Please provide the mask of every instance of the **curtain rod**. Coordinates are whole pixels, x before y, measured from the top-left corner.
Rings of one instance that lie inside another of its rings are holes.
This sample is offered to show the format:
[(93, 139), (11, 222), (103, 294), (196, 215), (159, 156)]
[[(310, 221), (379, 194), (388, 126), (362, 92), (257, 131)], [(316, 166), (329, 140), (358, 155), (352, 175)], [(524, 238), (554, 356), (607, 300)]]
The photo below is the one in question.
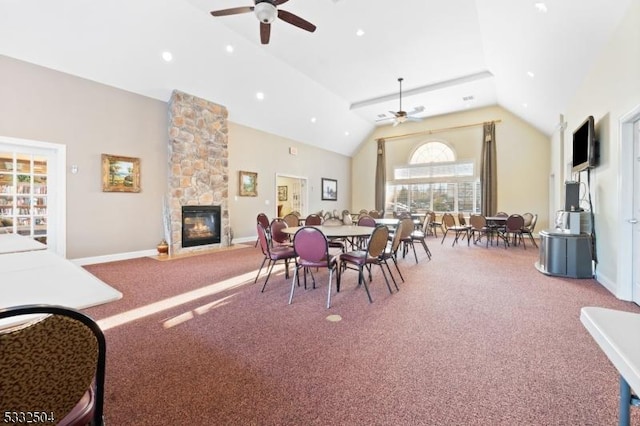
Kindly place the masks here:
[(376, 141), (382, 140), (387, 141), (387, 140), (403, 138), (413, 136), (436, 133), (451, 130), (461, 129), (466, 128), (484, 125), (486, 123), (490, 122), (497, 123), (501, 123), (501, 120), (494, 120), (490, 121), (465, 125), (456, 126), (444, 128), (429, 130), (422, 131), (418, 132), (392, 136), (386, 137), (382, 137), (376, 138)]

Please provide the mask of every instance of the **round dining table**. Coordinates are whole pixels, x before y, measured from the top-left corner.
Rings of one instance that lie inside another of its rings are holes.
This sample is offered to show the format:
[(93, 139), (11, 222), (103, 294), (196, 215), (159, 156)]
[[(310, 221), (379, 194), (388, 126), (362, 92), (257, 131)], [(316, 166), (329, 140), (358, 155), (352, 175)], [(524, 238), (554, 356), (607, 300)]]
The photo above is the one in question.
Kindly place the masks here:
[[(369, 236), (375, 228), (371, 227), (354, 225), (330, 226), (314, 225), (313, 227), (318, 229), (328, 238), (344, 238), (365, 236)], [(300, 229), (304, 227), (299, 226), (297, 227), (287, 227), (281, 230), (286, 234), (293, 235)]]

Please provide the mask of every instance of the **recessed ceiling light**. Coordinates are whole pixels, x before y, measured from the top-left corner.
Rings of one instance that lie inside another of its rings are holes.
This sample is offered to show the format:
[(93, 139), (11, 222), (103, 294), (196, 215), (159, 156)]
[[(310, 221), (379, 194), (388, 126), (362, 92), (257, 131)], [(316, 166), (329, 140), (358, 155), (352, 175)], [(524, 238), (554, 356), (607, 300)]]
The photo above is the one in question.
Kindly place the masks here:
[(265, 96), (263, 92), (257, 92), (256, 94), (256, 98), (259, 100), (264, 100)]
[(365, 33), (363, 29), (359, 29), (356, 31), (356, 35), (360, 37), (364, 35)]
[(231, 53), (233, 53), (234, 49), (235, 48), (231, 45), (227, 45), (225, 48), (226, 52)]
[(535, 76), (535, 74), (531, 71), (527, 71), (527, 75), (532, 78), (536, 77)]
[(546, 4), (543, 2), (537, 2), (533, 4), (537, 10), (542, 13), (546, 13), (548, 10)]
[(345, 136), (349, 136), (350, 135), (349, 131), (345, 131), (344, 135), (345, 133)]
[(523, 103), (522, 105), (525, 109), (526, 107), (527, 109), (528, 105), (527, 103)]
[(172, 53), (168, 51), (164, 51), (163, 53), (162, 51), (162, 58), (167, 62), (171, 62), (173, 58)]
[(313, 117), (310, 119), (311, 123), (316, 123), (317, 120), (316, 117)]

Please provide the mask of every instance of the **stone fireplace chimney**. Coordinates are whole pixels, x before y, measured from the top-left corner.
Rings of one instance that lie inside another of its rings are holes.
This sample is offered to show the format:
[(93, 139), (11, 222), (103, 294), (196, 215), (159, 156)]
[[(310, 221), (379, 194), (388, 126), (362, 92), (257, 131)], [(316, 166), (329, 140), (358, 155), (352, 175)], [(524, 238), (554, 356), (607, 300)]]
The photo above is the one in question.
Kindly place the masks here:
[(184, 248), (182, 242), (182, 206), (221, 206), (221, 242), (212, 246), (229, 245), (227, 238), (229, 227), (228, 200), (228, 132), (227, 121), (228, 113), (225, 107), (185, 93), (174, 91), (169, 102), (169, 136), (168, 157), (169, 165), (168, 194), (168, 221), (170, 225), (170, 253), (174, 254), (210, 248), (211, 245)]

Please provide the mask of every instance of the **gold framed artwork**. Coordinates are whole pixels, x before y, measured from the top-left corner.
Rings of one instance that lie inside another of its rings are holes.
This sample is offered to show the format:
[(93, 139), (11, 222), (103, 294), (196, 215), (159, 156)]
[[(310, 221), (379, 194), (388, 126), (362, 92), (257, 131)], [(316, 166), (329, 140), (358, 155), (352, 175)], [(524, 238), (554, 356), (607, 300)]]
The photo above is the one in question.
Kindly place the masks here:
[(132, 192), (136, 193), (141, 191), (140, 184), (140, 158), (102, 154), (102, 192)]
[(257, 196), (257, 173), (244, 171), (239, 171), (239, 196)]
[(288, 199), (288, 187), (286, 186), (279, 186), (277, 187), (278, 191), (278, 201), (287, 201)]

